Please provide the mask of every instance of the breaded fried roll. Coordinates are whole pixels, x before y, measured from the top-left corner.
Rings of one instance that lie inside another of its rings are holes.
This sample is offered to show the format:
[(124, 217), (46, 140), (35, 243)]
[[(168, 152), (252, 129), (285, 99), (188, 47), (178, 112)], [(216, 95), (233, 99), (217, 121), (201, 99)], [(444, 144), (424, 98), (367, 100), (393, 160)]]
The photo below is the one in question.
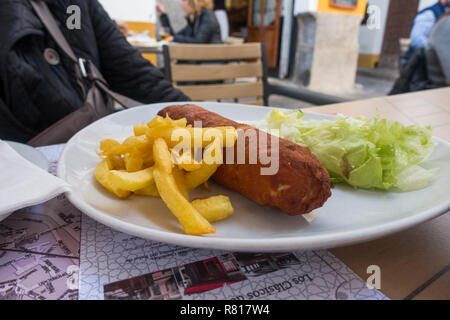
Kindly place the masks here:
[[(175, 105), (167, 107), (159, 111), (158, 115), (163, 116), (167, 115), (173, 119), (186, 118), (188, 124), (194, 125), (194, 121), (201, 121), (202, 127), (232, 126), (238, 130), (238, 140), (234, 147), (234, 161), (226, 160), (226, 153), (231, 151), (224, 148), (224, 164), (219, 167), (213, 177), (216, 182), (238, 192), (244, 196), (260, 205), (279, 209), (289, 215), (296, 215), (308, 213), (317, 208), (321, 207), (331, 195), (331, 184), (328, 172), (311, 152), (296, 143), (283, 139), (274, 137), (253, 127), (233, 121), (195, 105)], [(277, 171), (272, 174), (262, 174), (262, 169), (267, 168), (272, 165), (267, 163), (267, 157), (263, 159), (262, 155), (266, 155), (277, 161)], [(245, 163), (238, 163), (238, 148), (242, 148), (245, 143)], [(250, 129), (257, 133), (257, 143), (251, 143), (250, 135), (246, 135)], [(257, 155), (256, 162), (249, 161)]]

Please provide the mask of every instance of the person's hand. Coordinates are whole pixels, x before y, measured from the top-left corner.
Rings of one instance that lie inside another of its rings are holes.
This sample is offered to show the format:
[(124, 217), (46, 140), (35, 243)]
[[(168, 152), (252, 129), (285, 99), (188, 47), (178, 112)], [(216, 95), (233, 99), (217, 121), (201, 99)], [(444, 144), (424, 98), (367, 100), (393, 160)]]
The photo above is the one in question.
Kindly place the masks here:
[(157, 14), (163, 15), (161, 14), (166, 14), (166, 11), (164, 7), (161, 3), (157, 2), (156, 3), (156, 11), (159, 13)]

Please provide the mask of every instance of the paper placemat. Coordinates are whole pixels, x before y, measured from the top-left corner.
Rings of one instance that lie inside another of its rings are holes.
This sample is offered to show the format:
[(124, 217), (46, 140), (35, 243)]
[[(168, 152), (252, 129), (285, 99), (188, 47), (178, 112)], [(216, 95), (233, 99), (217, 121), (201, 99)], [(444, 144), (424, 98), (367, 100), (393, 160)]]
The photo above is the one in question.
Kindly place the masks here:
[[(116, 231), (83, 215), (62, 195), (43, 204), (19, 210), (0, 223), (0, 299), (183, 299), (187, 300), (218, 299), (250, 300), (269, 299), (297, 300), (304, 299), (368, 299), (379, 300), (389, 299), (376, 289), (369, 289), (366, 283), (337, 258), (326, 250), (300, 251), (281, 253), (244, 253), (188, 248), (139, 238)], [(50, 172), (55, 173), (58, 159), (63, 145), (39, 148), (50, 161)]]
[(139, 238), (116, 231), (84, 215), (82, 221), (80, 264), (80, 286), (79, 291), (80, 299), (168, 299), (200, 300), (207, 299), (248, 300), (271, 299), (280, 300), (325, 299), (362, 299), (383, 300), (388, 298), (376, 289), (369, 289), (364, 281), (327, 250), (300, 251), (281, 253), (244, 253), (188, 248)]
[[(42, 204), (25, 208), (15, 212), (0, 223), (0, 299), (17, 300), (78, 299), (78, 281), (81, 213), (68, 201), (63, 194), (53, 199)], [(49, 173), (56, 174), (57, 161), (64, 145), (56, 145), (37, 149), (45, 154), (50, 163), (49, 168)]]

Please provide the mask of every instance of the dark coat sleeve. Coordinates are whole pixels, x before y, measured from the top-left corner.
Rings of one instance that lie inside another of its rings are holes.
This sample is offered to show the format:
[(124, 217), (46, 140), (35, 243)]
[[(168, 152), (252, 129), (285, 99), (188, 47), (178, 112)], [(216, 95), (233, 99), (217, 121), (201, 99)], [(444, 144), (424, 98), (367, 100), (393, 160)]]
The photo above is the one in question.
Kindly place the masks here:
[(22, 142), (26, 141), (32, 137), (34, 133), (30, 130), (22, 125), (14, 116), (9, 110), (9, 109), (0, 97), (0, 139)]
[(204, 12), (197, 18), (201, 20), (199, 20), (199, 24), (198, 28), (193, 35), (188, 35), (186, 31), (191, 28), (187, 27), (178, 32), (174, 36), (174, 42), (183, 43), (199, 43), (197, 44), (206, 43), (210, 43), (216, 30), (215, 31), (216, 24), (211, 14)]
[(174, 88), (169, 81), (165, 80), (163, 74), (147, 60), (142, 57), (139, 51), (131, 46), (101, 5), (97, 0), (93, 1), (89, 1), (90, 5), (90, 14), (97, 42), (100, 64), (99, 68), (112, 90), (136, 100), (145, 103), (152, 103), (174, 101), (189, 101), (190, 99), (177, 89)]

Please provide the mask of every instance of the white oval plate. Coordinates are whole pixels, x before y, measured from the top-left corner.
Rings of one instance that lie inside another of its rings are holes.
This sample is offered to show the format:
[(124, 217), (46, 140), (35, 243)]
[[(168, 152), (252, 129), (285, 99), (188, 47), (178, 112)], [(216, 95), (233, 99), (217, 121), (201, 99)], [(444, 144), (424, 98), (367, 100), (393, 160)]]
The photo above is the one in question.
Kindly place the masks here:
[[(450, 174), (450, 144), (440, 139), (435, 139), (436, 145), (435, 150), (425, 164), (426, 167), (440, 167), (440, 172), (429, 187), (421, 190), (405, 193), (400, 193), (366, 190), (356, 190), (344, 185), (338, 185), (332, 189), (332, 195), (321, 209), (314, 210), (316, 217), (310, 224), (301, 216), (291, 217), (277, 210), (262, 207), (236, 193), (211, 182), (211, 191), (199, 190), (193, 196), (201, 195), (206, 196), (224, 194), (229, 196), (236, 212), (226, 220), (213, 223), (216, 230), (215, 234), (200, 236), (185, 235), (177, 220), (170, 212), (161, 199), (146, 197), (133, 196), (126, 200), (118, 200), (102, 188), (95, 180), (93, 173), (94, 168), (99, 161), (96, 151), (101, 140), (109, 138), (122, 140), (133, 133), (132, 125), (148, 122), (164, 107), (175, 103), (165, 103), (138, 107), (110, 115), (94, 123), (77, 133), (67, 144), (60, 158), (58, 168), (58, 176), (70, 183), (75, 188), (68, 195), (69, 200), (79, 209), (94, 219), (114, 229), (140, 237), (184, 246), (242, 251), (288, 251), (298, 249), (310, 249), (327, 248), (356, 243), (383, 236), (418, 224), (448, 211), (450, 206), (449, 180)], [(271, 108), (224, 103), (208, 103), (196, 104), (238, 122), (251, 122), (261, 120)], [(305, 119), (333, 119), (333, 116), (308, 113)]]

